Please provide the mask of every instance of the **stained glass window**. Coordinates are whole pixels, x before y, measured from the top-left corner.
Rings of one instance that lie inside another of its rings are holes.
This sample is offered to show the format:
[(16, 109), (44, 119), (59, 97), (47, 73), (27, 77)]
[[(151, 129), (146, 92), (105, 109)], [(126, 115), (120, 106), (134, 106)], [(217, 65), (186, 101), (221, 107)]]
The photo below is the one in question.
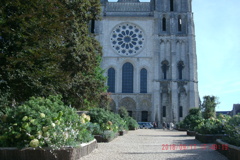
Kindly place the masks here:
[(137, 26), (133, 24), (130, 24), (126, 23), (128, 24), (123, 24), (116, 26), (112, 32), (111, 37), (112, 48), (113, 47), (116, 51), (116, 52), (122, 55), (130, 56), (136, 54), (143, 48), (144, 40), (145, 40), (144, 38), (143, 31)]
[(140, 93), (147, 93), (147, 70), (143, 68), (142, 70), (141, 68), (140, 77)]
[(107, 83), (109, 88), (108, 87), (108, 92), (115, 93), (115, 70), (113, 68), (109, 68), (111, 69), (108, 69), (108, 79)]
[(125, 93), (133, 93), (133, 65), (130, 63), (128, 62), (123, 65), (122, 74), (122, 92)]

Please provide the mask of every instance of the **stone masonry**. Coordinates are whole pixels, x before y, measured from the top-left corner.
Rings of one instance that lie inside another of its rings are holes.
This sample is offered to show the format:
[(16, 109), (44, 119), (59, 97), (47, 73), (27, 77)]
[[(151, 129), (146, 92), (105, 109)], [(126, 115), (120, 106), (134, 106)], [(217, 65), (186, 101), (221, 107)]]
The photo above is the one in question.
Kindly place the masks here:
[(198, 79), (197, 74), (197, 62), (195, 36), (192, 8), (192, 0), (152, 0), (149, 2), (141, 2), (138, 0), (118, 0), (118, 2), (108, 2), (108, 0), (101, 0), (102, 8), (102, 21), (92, 22), (92, 30), (103, 47), (103, 55), (101, 67), (105, 70), (105, 74), (108, 78), (109, 92), (112, 92), (113, 101), (111, 105), (113, 111), (117, 112), (119, 107), (124, 106), (137, 121), (155, 121), (161, 124), (163, 121), (176, 123), (183, 119), (188, 113), (189, 108), (195, 107), (199, 107)]

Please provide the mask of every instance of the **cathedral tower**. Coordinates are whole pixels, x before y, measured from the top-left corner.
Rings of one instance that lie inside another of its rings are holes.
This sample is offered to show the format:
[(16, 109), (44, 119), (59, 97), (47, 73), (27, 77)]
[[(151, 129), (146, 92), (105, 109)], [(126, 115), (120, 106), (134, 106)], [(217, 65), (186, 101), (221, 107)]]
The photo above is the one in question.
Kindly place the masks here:
[(117, 112), (120, 106), (126, 107), (130, 115), (138, 121), (155, 121), (159, 123), (166, 122), (178, 122), (184, 118), (188, 113), (189, 108), (195, 107), (199, 107), (198, 81), (197, 74), (197, 59), (196, 52), (195, 35), (191, 0), (152, 0), (149, 2), (141, 2), (138, 0), (118, 0), (118, 2), (109, 2), (106, 0), (101, 0), (102, 6), (102, 20), (96, 22), (92, 30), (103, 47), (103, 60), (101, 66), (105, 71), (105, 73), (108, 78), (107, 84), (109, 87), (108, 91), (112, 93), (113, 101), (111, 105), (113, 111)]

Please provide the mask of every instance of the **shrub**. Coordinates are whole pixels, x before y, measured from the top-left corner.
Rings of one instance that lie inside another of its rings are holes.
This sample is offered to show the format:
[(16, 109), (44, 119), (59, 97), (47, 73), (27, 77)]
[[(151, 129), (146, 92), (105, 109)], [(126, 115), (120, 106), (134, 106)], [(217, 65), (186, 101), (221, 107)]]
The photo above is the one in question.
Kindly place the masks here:
[(99, 135), (103, 134), (103, 131), (101, 129), (99, 124), (95, 123), (93, 123), (89, 122), (88, 124), (87, 122), (87, 127), (90, 132), (94, 135)]
[(96, 123), (100, 125), (100, 127), (101, 131), (110, 130), (117, 132), (122, 130), (127, 129), (127, 127), (126, 123), (120, 116), (120, 115), (114, 113), (104, 109), (100, 108), (94, 108), (90, 110), (88, 114), (90, 115), (92, 124), (93, 123)]
[(111, 139), (115, 138), (115, 133), (111, 130), (105, 130), (103, 133), (103, 138), (111, 140)]
[(136, 120), (129, 116), (124, 118), (126, 122), (126, 124), (129, 130), (134, 130), (138, 128), (139, 128), (139, 126)]
[(91, 118), (91, 122), (99, 124), (100, 128), (101, 133), (102, 132), (106, 130), (111, 130), (115, 132), (122, 131), (122, 130), (135, 129), (139, 127), (137, 122), (132, 117), (126, 116), (123, 118), (121, 118), (119, 114), (116, 114), (107, 110), (100, 108), (93, 108), (95, 109), (91, 109), (88, 114), (89, 114)]
[(205, 119), (196, 126), (194, 130), (199, 133), (202, 134), (224, 134), (224, 123), (222, 123), (222, 121), (218, 119), (212, 118), (208, 119)]
[(94, 139), (91, 133), (87, 130), (87, 126), (83, 123), (81, 121), (75, 109), (65, 106), (61, 100), (61, 96), (49, 96), (48, 98), (44, 98), (40, 97), (37, 98), (33, 97), (22, 105), (18, 107), (10, 108), (6, 108), (6, 112), (1, 118), (2, 122), (0, 124), (0, 147), (49, 147), (55, 148), (67, 146), (75, 146), (82, 142), (87, 142)]
[(123, 117), (128, 117), (129, 115), (127, 109), (123, 106), (121, 106), (118, 111), (118, 114), (121, 116), (119, 117), (125, 118)]
[(179, 129), (186, 129), (187, 128), (186, 123), (185, 125), (183, 121), (182, 121), (178, 123), (177, 122), (176, 127)]
[(189, 110), (189, 114), (185, 117), (183, 121), (178, 124), (180, 127), (181, 128), (187, 129), (191, 131), (194, 131), (194, 128), (200, 124), (203, 120), (201, 116), (200, 108), (192, 108)]
[(238, 146), (240, 146), (240, 114), (238, 115), (236, 115), (231, 118), (227, 123), (224, 128), (227, 135), (227, 137), (224, 137), (223, 140), (230, 144)]

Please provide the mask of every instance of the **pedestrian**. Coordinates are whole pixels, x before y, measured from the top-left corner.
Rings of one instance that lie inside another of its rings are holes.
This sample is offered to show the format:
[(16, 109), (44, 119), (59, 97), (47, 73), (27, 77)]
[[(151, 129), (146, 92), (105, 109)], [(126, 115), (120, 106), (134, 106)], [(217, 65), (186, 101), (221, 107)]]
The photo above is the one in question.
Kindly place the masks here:
[(157, 127), (157, 123), (155, 122), (153, 122), (153, 126), (156, 130)]
[(174, 125), (171, 121), (170, 126), (170, 130), (173, 130), (174, 126)]
[(167, 129), (166, 128), (166, 123), (164, 121), (162, 125), (163, 126), (163, 130)]
[(167, 123), (167, 128), (169, 131), (169, 123)]

